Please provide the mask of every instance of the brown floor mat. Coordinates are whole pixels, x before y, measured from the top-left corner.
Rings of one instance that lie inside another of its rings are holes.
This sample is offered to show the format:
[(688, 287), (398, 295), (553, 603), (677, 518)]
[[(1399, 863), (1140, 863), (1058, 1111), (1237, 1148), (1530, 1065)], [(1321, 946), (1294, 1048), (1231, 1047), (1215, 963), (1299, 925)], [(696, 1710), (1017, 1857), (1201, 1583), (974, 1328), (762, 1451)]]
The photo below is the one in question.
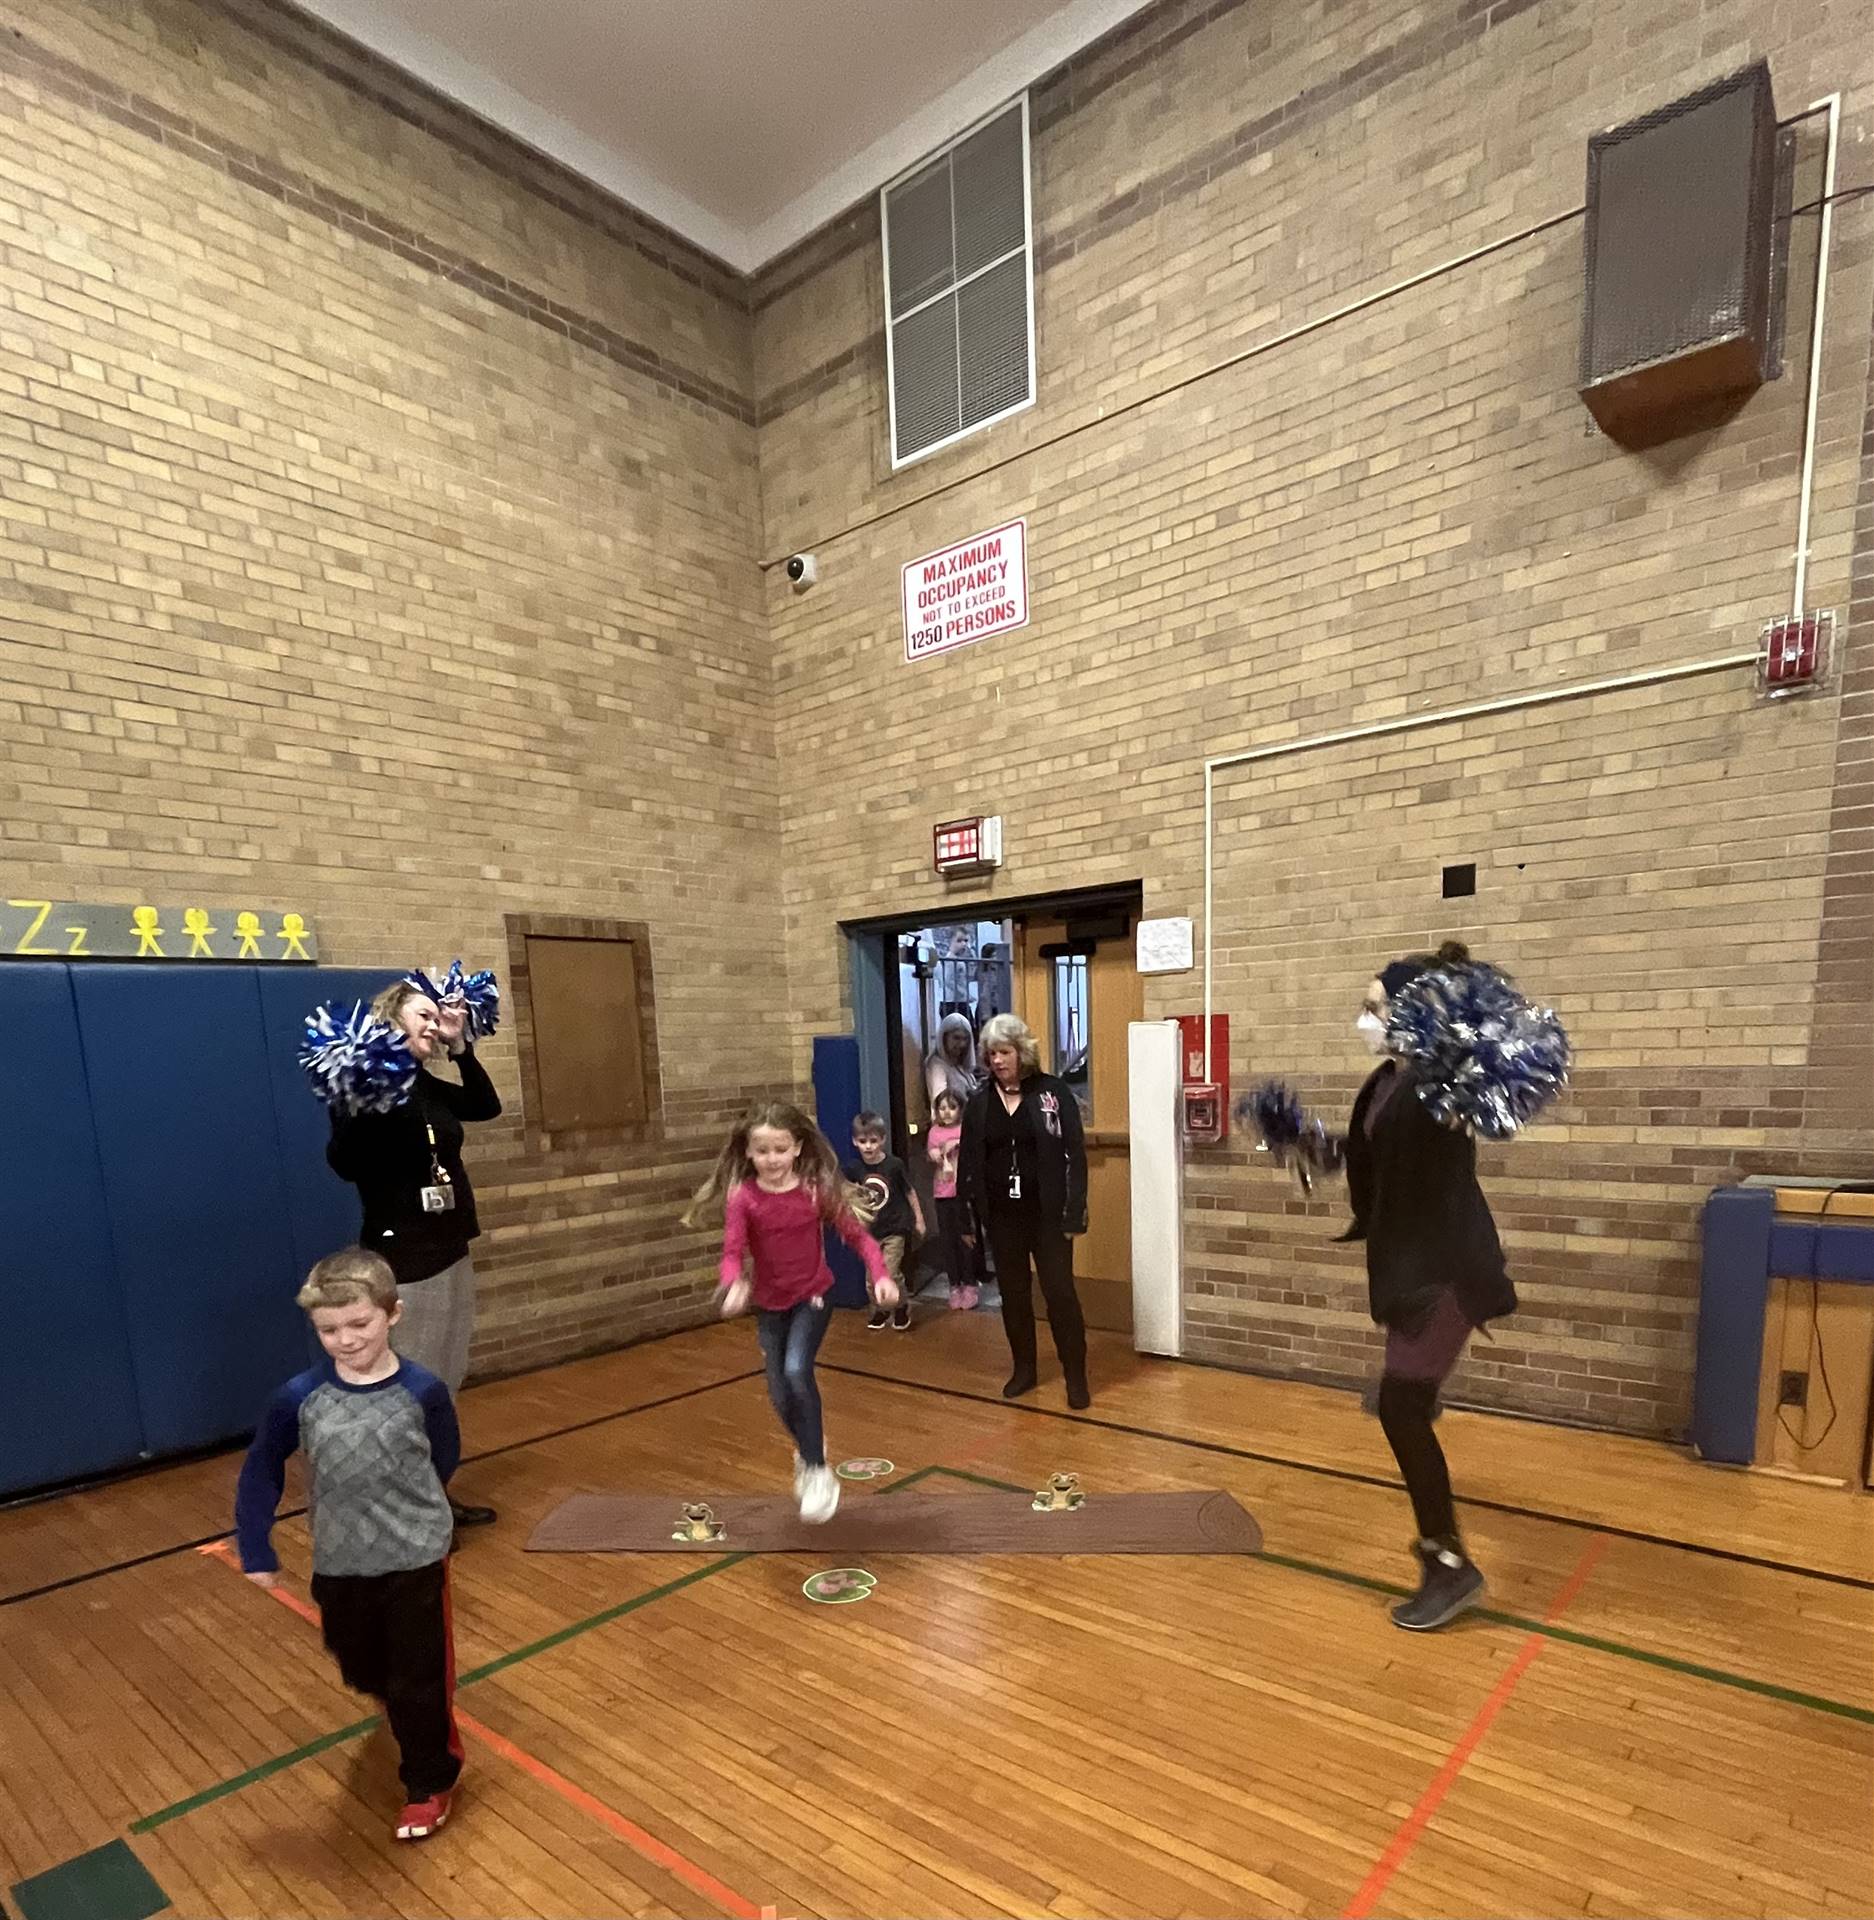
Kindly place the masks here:
[(543, 1520), (526, 1544), (529, 1552), (802, 1552), (837, 1557), (848, 1554), (1073, 1555), (1257, 1553), (1261, 1530), (1232, 1495), (1219, 1491), (1093, 1494), (1075, 1511), (1035, 1512), (1029, 1494), (937, 1494), (909, 1488), (903, 1495), (848, 1495), (832, 1522), (805, 1525), (786, 1496), (723, 1495), (706, 1500), (723, 1534), (714, 1542), (672, 1538), (682, 1524), (684, 1502), (671, 1496), (574, 1494)]

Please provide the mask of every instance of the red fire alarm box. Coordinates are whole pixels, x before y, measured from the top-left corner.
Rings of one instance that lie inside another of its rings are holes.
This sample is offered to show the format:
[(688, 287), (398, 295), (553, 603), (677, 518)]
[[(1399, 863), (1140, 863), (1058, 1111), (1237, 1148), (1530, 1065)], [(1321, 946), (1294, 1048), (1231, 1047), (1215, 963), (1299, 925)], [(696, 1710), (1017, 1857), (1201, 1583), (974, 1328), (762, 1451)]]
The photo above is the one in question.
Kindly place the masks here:
[(1766, 623), (1760, 634), (1759, 680), (1762, 691), (1772, 700), (1806, 692), (1826, 680), (1834, 630), (1834, 613), (1825, 611), (1789, 616)]
[(1221, 1087), (1215, 1084), (1185, 1085), (1182, 1091), (1183, 1103), (1183, 1133), (1188, 1140), (1203, 1143), (1214, 1143), (1222, 1140), (1225, 1132), (1225, 1105)]
[[(1185, 1131), (1188, 1138), (1215, 1141), (1227, 1137), (1229, 1100), (1229, 1015), (1213, 1014), (1210, 1018), (1210, 1059), (1205, 1059), (1203, 1015), (1177, 1016), (1181, 1035), (1181, 1075), (1185, 1096)], [(1214, 1131), (1200, 1131), (1194, 1122), (1200, 1114)], [(1214, 1104), (1214, 1119), (1208, 1111)]]

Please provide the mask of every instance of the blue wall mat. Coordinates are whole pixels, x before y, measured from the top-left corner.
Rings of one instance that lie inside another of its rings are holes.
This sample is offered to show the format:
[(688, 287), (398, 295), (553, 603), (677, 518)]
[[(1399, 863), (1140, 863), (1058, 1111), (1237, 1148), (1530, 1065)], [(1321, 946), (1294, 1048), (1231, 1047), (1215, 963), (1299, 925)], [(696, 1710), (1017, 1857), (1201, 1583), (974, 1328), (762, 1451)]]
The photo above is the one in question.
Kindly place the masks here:
[(1776, 1225), (1774, 1191), (1739, 1187), (1715, 1191), (1708, 1199), (1703, 1218), (1703, 1257), (1693, 1402), (1692, 1439), (1700, 1458), (1744, 1466), (1753, 1460), (1772, 1238)]
[(256, 967), (160, 968), (101, 964), (71, 970), (147, 1446), (158, 1454), (207, 1444), (251, 1430), (270, 1390), (307, 1363), (306, 1326), (293, 1301), (298, 1283)]
[(330, 1129), (326, 1109), (315, 1097), (297, 1061), (306, 1016), (321, 1002), (367, 1002), (398, 976), (393, 971), (279, 967), (258, 970), (268, 1072), (278, 1126), (295, 1272), (303, 1276), (320, 1257), (355, 1242), (362, 1222), (357, 1190), (331, 1172), (324, 1157)]
[[(817, 1121), (843, 1163), (855, 1157), (851, 1144), (852, 1121), (862, 1109), (859, 1041), (852, 1036), (819, 1036), (813, 1040), (813, 1080)], [(868, 1303), (863, 1262), (830, 1231), (826, 1236), (829, 1263), (836, 1282), (830, 1298), (836, 1306), (859, 1307)]]
[(0, 1026), (7, 1052), (6, 1091), (0, 1102), (0, 1296), (7, 1331), (0, 1341), (0, 1494), (133, 1464), (142, 1450), (143, 1432), (116, 1274), (69, 971), (63, 964), (0, 963)]

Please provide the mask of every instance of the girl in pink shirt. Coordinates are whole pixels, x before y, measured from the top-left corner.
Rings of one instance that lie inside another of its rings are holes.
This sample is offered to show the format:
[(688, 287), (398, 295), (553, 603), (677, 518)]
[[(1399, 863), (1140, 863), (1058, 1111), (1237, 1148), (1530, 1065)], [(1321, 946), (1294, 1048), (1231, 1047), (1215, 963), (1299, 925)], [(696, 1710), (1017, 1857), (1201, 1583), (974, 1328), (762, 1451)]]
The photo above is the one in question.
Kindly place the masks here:
[(754, 1302), (771, 1403), (795, 1443), (795, 1491), (802, 1519), (816, 1524), (831, 1519), (838, 1505), (839, 1482), (826, 1462), (821, 1401), (814, 1374), (815, 1359), (830, 1320), (825, 1297), (834, 1282), (824, 1254), (823, 1230), (829, 1224), (864, 1260), (874, 1303), (890, 1308), (899, 1298), (877, 1245), (853, 1214), (834, 1150), (804, 1113), (788, 1103), (767, 1103), (752, 1110), (737, 1126), (683, 1219), (687, 1226), (718, 1202), (724, 1204), (725, 1232), (720, 1268), (721, 1312), (731, 1318)]

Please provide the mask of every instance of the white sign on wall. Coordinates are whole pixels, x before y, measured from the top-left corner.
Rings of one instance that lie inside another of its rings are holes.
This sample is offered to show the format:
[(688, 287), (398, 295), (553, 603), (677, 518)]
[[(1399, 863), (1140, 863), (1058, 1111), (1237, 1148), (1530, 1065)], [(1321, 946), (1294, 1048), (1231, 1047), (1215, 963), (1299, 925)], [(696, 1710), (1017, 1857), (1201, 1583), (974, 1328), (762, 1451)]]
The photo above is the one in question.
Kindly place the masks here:
[(902, 595), (906, 660), (914, 662), (1029, 624), (1024, 519), (1019, 519), (913, 561), (902, 569)]
[(1194, 964), (1192, 920), (1185, 917), (1156, 919), (1143, 919), (1138, 923), (1136, 934), (1137, 970), (1142, 974), (1188, 971)]

